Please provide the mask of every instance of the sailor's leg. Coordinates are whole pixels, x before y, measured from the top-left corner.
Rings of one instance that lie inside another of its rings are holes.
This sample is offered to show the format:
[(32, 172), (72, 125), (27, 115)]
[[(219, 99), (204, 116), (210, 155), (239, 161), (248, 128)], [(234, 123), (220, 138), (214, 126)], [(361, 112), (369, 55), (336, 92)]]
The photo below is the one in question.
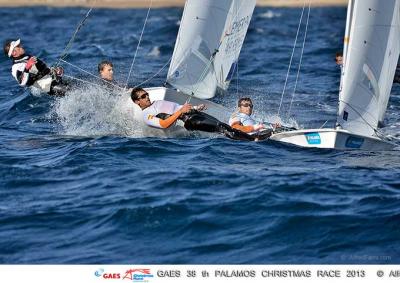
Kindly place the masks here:
[(219, 132), (219, 130), (218, 125), (219, 121), (213, 117), (205, 113), (199, 112), (194, 112), (186, 113), (182, 119), (184, 122), (184, 127), (188, 130), (196, 131), (213, 132)]
[(53, 81), (51, 85), (49, 95), (62, 96), (64, 96), (69, 89), (70, 89), (68, 84), (62, 81)]
[(257, 138), (253, 136), (236, 129), (235, 129), (224, 123), (220, 122), (219, 127), (221, 133), (222, 133), (229, 138), (236, 140), (251, 141), (257, 140), (255, 139)]
[(219, 120), (212, 116), (202, 112), (193, 112), (185, 115), (184, 119), (185, 123), (184, 125), (187, 130), (195, 130), (209, 132), (214, 132), (224, 134), (226, 137), (237, 140), (242, 140), (253, 141), (254, 137), (238, 130), (232, 128), (228, 125), (219, 121)]

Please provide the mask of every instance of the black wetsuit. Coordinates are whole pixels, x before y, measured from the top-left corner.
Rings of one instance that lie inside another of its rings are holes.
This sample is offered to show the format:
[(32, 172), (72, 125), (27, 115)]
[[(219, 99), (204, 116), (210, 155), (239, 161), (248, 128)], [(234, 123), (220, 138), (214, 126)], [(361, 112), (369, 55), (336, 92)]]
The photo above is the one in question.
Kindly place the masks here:
[(21, 86), (25, 86), (29, 87), (34, 85), (38, 81), (48, 75), (52, 75), (52, 82), (50, 88), (49, 95), (57, 95), (61, 96), (66, 94), (65, 93), (68, 89), (68, 84), (62, 81), (61, 77), (55, 75), (49, 67), (41, 60), (37, 58), (37, 62), (36, 62), (29, 71), (25, 67), (28, 60), (33, 56), (29, 55), (24, 55), (17, 58), (13, 58), (12, 74), (13, 76)]
[[(213, 132), (222, 134), (231, 139), (238, 140), (252, 141), (265, 139), (272, 135), (272, 131), (266, 131), (262, 134), (258, 135), (250, 135), (239, 130), (235, 129), (224, 123), (212, 116), (203, 112), (193, 110), (188, 113), (182, 114), (179, 119), (184, 122), (184, 126), (187, 130), (192, 131), (201, 131), (215, 133)], [(158, 118), (165, 119), (169, 117), (170, 115), (163, 113), (157, 115)]]

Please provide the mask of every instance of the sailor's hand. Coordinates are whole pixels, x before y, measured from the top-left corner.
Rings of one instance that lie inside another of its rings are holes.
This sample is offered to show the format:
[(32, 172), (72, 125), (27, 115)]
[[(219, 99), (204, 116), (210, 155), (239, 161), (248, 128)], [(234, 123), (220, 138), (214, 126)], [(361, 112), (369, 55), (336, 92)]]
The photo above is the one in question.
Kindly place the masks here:
[(254, 131), (258, 131), (262, 129), (265, 129), (265, 126), (262, 124), (257, 124), (253, 126), (254, 130)]
[(201, 104), (197, 106), (192, 107), (194, 108), (193, 109), (197, 110), (198, 111), (202, 111), (207, 109), (206, 105), (205, 104)]
[(187, 113), (192, 109), (192, 105), (188, 103), (185, 103), (180, 110), (183, 115), (183, 113)]
[(33, 56), (27, 61), (25, 68), (28, 70), (30, 70), (34, 64), (35, 65), (37, 62), (37, 58)]
[(62, 67), (58, 66), (59, 67), (55, 67), (54, 70), (56, 75), (60, 77), (63, 76), (64, 72), (64, 69)]

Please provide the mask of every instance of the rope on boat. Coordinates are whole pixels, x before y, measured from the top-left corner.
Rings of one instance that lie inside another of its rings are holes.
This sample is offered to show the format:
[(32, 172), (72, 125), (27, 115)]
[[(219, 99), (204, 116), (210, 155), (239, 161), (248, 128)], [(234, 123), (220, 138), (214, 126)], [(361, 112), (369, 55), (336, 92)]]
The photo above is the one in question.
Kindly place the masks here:
[(74, 33), (67, 44), (64, 50), (58, 59), (56, 64), (54, 65), (59, 66), (60, 64), (60, 62), (68, 56), (68, 53), (71, 48), (76, 36), (85, 23), (88, 18), (90, 14), (93, 9), (94, 5), (96, 4), (97, 0), (95, 0), (93, 3), (93, 4), (87, 12), (83, 19), (80, 21)]
[(305, 45), (307, 35), (309, 20), (311, 5), (311, 1), (309, 0), (308, 5), (308, 10), (307, 19), (306, 23), (304, 36), (303, 41), (299, 63), (294, 88), (291, 99), (288, 112), (287, 114), (287, 118), (289, 118), (294, 98), (296, 91), (297, 86), (300, 72)]
[(104, 79), (83, 69), (78, 66), (71, 63), (62, 59), (60, 61), (69, 65), (74, 68), (75, 68), (80, 71), (93, 77), (104, 82), (105, 83), (110, 85), (121, 90), (125, 90), (125, 88), (123, 88)]
[(150, 3), (145, 20), (143, 26), (139, 39), (134, 56), (132, 61), (125, 86), (125, 90), (127, 88), (130, 78), (133, 68), (138, 51), (139, 48), (141, 43), (142, 38), (146, 25), (148, 19), (152, 6), (152, 4), (153, 0), (150, 0)]
[(305, 0), (303, 3), (303, 8), (301, 14), (297, 31), (295, 39), (293, 46), (291, 55), (288, 67), (285, 81), (282, 93), (277, 115), (279, 116), (283, 101), (283, 98), (285, 93), (288, 80), (292, 63), (294, 54), (296, 48), (298, 37), (300, 30), (301, 25), (305, 9)]
[(134, 88), (136, 88), (143, 85), (144, 84), (150, 81), (161, 73), (162, 70), (171, 62), (172, 58), (171, 56), (170, 59), (157, 71), (154, 75), (138, 84), (133, 87)]

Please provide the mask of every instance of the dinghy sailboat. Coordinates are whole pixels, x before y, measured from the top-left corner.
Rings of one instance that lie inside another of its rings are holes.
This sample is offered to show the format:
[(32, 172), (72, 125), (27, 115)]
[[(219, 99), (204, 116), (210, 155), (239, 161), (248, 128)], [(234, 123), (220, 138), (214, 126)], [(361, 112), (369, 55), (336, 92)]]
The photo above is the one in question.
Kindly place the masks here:
[(182, 104), (189, 100), (194, 106), (202, 103), (207, 106), (207, 113), (222, 121), (227, 122), (231, 111), (220, 105), (207, 100), (213, 97), (219, 91), (223, 91), (227, 89), (237, 67), (238, 59), (257, 0), (187, 0), (185, 6), (166, 82), (166, 87), (146, 88), (151, 100), (167, 100)]
[(343, 61), (339, 94), (339, 105), (336, 126), (332, 129), (314, 129), (300, 130), (278, 133), (271, 136), (273, 140), (305, 147), (310, 147), (340, 149), (385, 150), (391, 150), (397, 145), (389, 141), (378, 129), (383, 123), (384, 117), (388, 103), (400, 51), (400, 0), (349, 0), (347, 14), (347, 19), (344, 42)]

